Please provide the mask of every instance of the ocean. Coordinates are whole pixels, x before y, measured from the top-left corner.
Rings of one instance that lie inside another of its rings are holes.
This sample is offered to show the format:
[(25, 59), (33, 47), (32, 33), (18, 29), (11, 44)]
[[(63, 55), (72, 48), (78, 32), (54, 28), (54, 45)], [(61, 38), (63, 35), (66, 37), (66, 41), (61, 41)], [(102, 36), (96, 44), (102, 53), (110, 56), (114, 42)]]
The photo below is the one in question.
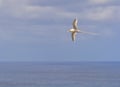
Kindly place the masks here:
[(47, 63), (37, 62), (0, 62), (0, 87), (120, 87), (120, 62), (64, 62), (59, 63), (57, 62), (51, 63), (45, 62)]

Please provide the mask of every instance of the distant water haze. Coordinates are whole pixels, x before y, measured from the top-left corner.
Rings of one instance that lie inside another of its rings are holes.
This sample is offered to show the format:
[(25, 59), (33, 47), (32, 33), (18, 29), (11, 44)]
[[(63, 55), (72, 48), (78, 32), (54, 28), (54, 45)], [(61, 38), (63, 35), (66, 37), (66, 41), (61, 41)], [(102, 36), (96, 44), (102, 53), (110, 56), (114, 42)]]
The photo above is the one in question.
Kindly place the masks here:
[(68, 63), (48, 63), (30, 62), (17, 62), (19, 63), (11, 62), (4, 63), (6, 62), (2, 63), (0, 63), (0, 87), (119, 87), (120, 85), (120, 71), (119, 66), (120, 68), (120, 63), (118, 62), (94, 62)]

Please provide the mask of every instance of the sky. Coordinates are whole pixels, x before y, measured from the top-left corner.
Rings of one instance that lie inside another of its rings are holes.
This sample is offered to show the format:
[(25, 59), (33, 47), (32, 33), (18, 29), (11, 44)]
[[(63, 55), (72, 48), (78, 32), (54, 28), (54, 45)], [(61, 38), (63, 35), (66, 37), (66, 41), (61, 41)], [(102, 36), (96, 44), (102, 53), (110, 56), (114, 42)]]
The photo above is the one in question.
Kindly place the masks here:
[[(120, 61), (120, 6), (120, 1), (118, 0), (0, 0), (0, 61), (40, 61), (55, 62), (78, 61), (76, 62), (83, 61)], [(98, 34), (99, 35), (95, 35), (81, 34), (82, 33), (77, 34), (75, 43), (74, 41), (73, 43), (71, 39), (71, 35), (68, 31), (71, 27), (72, 29), (72, 23), (75, 17), (76, 18), (78, 19), (78, 26), (81, 30), (89, 32), (94, 32)]]

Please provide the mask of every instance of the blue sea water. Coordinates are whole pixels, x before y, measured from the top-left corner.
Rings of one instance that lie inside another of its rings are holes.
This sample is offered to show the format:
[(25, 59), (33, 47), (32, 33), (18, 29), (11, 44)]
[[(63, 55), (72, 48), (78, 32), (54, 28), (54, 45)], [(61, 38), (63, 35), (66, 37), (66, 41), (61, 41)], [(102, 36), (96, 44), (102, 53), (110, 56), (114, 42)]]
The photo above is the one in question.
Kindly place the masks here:
[(1, 62), (0, 65), (0, 87), (120, 87), (120, 62), (89, 62), (71, 63), (48, 63), (30, 62)]

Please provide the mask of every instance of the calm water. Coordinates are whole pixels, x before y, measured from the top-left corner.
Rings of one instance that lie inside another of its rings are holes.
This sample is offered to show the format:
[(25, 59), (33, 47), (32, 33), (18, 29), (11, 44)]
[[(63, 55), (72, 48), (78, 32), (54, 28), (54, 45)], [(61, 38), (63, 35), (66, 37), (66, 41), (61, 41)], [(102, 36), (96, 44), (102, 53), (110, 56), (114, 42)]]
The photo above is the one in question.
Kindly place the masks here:
[(82, 63), (40, 63), (36, 62), (32, 63), (24, 62), (19, 63), (17, 62), (15, 63), (11, 62), (1, 62), (0, 65), (0, 87), (120, 87), (120, 63), (118, 62), (109, 62), (111, 63), (106, 62)]

